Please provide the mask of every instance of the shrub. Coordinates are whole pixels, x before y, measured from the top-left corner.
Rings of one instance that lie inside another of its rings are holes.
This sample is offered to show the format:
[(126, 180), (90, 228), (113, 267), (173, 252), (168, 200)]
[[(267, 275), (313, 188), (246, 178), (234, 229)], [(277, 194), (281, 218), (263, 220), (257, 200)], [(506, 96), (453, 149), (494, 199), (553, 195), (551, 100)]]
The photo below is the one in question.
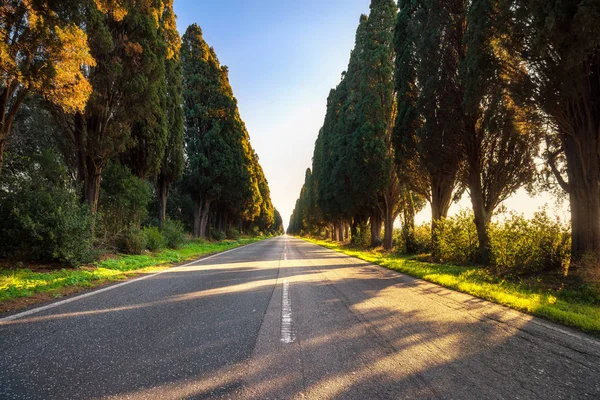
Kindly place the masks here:
[(183, 224), (180, 221), (167, 218), (163, 224), (162, 233), (164, 240), (165, 245), (169, 248), (176, 249), (181, 247), (185, 241), (185, 236)]
[(102, 179), (99, 206), (98, 223), (96, 229), (96, 236), (103, 242), (103, 246), (110, 247), (122, 247), (123, 235), (131, 235), (131, 232), (122, 232), (123, 227), (134, 226), (140, 226), (146, 217), (148, 206), (152, 200), (152, 191), (149, 183), (136, 177), (126, 167), (114, 162), (108, 165), (103, 174)]
[(151, 251), (156, 251), (161, 249), (165, 247), (165, 239), (162, 234), (157, 227), (145, 227), (142, 231), (142, 235), (144, 236), (145, 248)]
[(217, 241), (221, 241), (226, 239), (226, 235), (224, 231), (215, 229), (212, 229), (211, 232), (211, 236), (213, 240)]
[(397, 244), (398, 252), (406, 254), (419, 254), (430, 253), (432, 250), (432, 245), (431, 224), (422, 224), (414, 227), (412, 242), (408, 247), (405, 238), (401, 230), (395, 231), (395, 240)]
[(231, 227), (227, 230), (227, 238), (233, 240), (238, 240), (241, 236), (239, 230)]
[(370, 230), (366, 222), (361, 222), (363, 223), (358, 224), (356, 234), (351, 236), (351, 245), (360, 248), (366, 248), (369, 246), (371, 238)]
[[(80, 203), (78, 192), (71, 182), (63, 162), (51, 151), (44, 151), (40, 154), (15, 160), (8, 158), (0, 190), (0, 252), (1, 256), (40, 261), (56, 261), (75, 266), (93, 261), (94, 255), (92, 248), (92, 216), (88, 205)], [(16, 166), (13, 161), (21, 165)]]
[(146, 238), (142, 230), (134, 226), (130, 226), (119, 234), (118, 246), (119, 250), (125, 253), (130, 254), (141, 254), (146, 248)]
[(442, 219), (438, 224), (435, 232), (439, 248), (439, 256), (441, 261), (450, 263), (461, 264), (472, 262), (476, 260), (478, 248), (478, 241), (474, 217), (471, 211), (462, 210), (454, 216)]
[(569, 228), (559, 220), (550, 218), (545, 210), (535, 213), (533, 219), (529, 220), (518, 214), (512, 213), (502, 222), (497, 222), (490, 224), (489, 232), (491, 245), (491, 264), (501, 272), (510, 272), (518, 275), (527, 274), (533, 274), (545, 272), (562, 272), (567, 267), (570, 256), (570, 235)]

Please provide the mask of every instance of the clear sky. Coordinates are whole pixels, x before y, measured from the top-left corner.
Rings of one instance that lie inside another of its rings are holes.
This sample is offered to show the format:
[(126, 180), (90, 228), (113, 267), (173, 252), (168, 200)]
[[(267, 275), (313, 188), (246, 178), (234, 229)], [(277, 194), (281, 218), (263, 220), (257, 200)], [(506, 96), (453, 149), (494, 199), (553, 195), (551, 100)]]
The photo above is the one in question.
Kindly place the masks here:
[[(370, 0), (175, 0), (175, 9), (181, 34), (194, 22), (201, 26), (206, 42), (215, 49), (221, 63), (228, 66), (231, 85), (238, 102), (241, 115), (247, 126), (253, 147), (258, 154), (270, 186), (273, 203), (280, 212), (286, 227), (303, 183), (305, 170), (310, 167), (315, 139), (324, 120), (328, 91), (338, 84), (347, 65), (361, 13), (368, 13)], [(505, 203), (509, 209), (517, 209), (529, 216), (543, 204), (548, 203), (552, 212), (566, 217), (564, 207), (555, 208), (553, 199), (547, 194), (532, 200), (522, 191)], [(466, 198), (451, 208), (450, 213), (471, 205)], [(430, 220), (429, 207), (417, 216), (418, 223)]]

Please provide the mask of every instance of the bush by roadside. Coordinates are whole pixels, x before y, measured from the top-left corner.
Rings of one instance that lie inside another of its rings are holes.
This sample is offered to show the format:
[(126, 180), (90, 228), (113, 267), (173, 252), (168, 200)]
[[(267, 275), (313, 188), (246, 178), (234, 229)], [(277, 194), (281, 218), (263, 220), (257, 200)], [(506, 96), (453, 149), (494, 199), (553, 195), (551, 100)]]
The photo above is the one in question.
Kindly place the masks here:
[(3, 172), (0, 188), (0, 257), (7, 257), (31, 261), (58, 262), (72, 266), (91, 262), (95, 255), (92, 249), (92, 216), (88, 206), (80, 202), (78, 188), (72, 185), (66, 169), (53, 151), (44, 151), (31, 157), (9, 157)]

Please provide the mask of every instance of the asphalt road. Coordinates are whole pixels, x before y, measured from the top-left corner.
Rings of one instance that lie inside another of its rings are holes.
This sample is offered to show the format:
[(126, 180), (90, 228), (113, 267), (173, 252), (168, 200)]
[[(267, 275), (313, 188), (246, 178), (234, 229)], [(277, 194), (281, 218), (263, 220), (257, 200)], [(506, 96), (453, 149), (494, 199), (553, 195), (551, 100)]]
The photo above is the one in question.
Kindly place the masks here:
[(241, 248), (140, 280), (101, 291), (25, 315), (0, 320), (0, 399), (84, 399), (107, 398), (146, 399), (190, 398), (257, 399), (407, 399), (420, 398), (475, 399), (600, 399), (600, 340), (533, 317), (382, 268), (292, 238), (280, 237)]

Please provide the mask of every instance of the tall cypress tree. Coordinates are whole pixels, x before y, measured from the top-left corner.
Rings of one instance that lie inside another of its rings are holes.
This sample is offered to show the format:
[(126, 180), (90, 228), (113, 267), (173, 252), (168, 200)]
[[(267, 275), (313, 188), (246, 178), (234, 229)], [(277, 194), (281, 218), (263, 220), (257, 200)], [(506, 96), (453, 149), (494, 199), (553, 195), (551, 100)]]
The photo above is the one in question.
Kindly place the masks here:
[[(127, 17), (132, 19), (137, 28), (128, 35), (129, 39), (134, 41), (140, 45), (142, 50), (140, 56), (144, 81), (140, 80), (139, 85), (144, 101), (138, 105), (139, 113), (131, 125), (130, 143), (126, 151), (120, 155), (121, 162), (125, 165), (137, 176), (143, 179), (155, 177), (159, 172), (165, 152), (168, 137), (167, 126), (167, 106), (166, 102), (167, 90), (165, 63), (167, 56), (167, 46), (162, 19), (165, 9), (143, 11), (143, 9), (133, 8)], [(162, 16), (157, 24), (156, 16), (153, 11)]]
[[(506, 27), (510, 25), (506, 4), (497, 0), (474, 0), (454, 14), (462, 15), (462, 19), (456, 18), (447, 29), (456, 30), (456, 54), (463, 55), (458, 59), (460, 83), (456, 86), (461, 98), (464, 145), (467, 167), (464, 178), (471, 198), (478, 235), (480, 262), (487, 264), (490, 256), (490, 243), (488, 227), (495, 209), (519, 188), (533, 182), (536, 170), (534, 159), (537, 155), (541, 134), (541, 122), (537, 116), (537, 111), (528, 104), (519, 104), (511, 94), (511, 86), (523, 86), (526, 70), (520, 65), (521, 58), (510, 50), (506, 38)], [(462, 26), (468, 27), (463, 31)]]
[[(136, 122), (146, 121), (160, 128), (156, 131), (161, 135), (163, 101), (161, 93), (165, 86), (160, 83), (162, 78), (154, 51), (159, 47), (155, 39), (160, 26), (155, 16), (162, 14), (163, 4), (147, 0), (133, 4), (128, 2), (119, 7), (113, 4), (104, 6), (102, 2), (85, 2), (82, 8), (89, 47), (96, 62), (95, 66), (87, 71), (88, 79), (92, 86), (93, 91), (84, 111), (72, 114), (60, 113), (59, 118), (70, 134), (77, 160), (77, 174), (83, 188), (83, 197), (90, 205), (93, 213), (97, 210), (101, 175), (109, 160), (120, 155), (136, 143), (131, 137), (132, 127)], [(139, 137), (144, 137), (140, 130)]]
[(166, 88), (167, 141), (159, 172), (156, 178), (157, 195), (160, 203), (159, 226), (162, 227), (166, 216), (166, 206), (171, 184), (181, 177), (183, 173), (183, 145), (184, 119), (182, 106), (183, 98), (181, 63), (180, 59), (181, 39), (176, 28), (175, 15), (173, 11), (173, 2), (171, 0), (166, 4), (162, 20), (162, 31), (167, 45), (165, 62)]
[(372, 0), (364, 38), (363, 50), (360, 55), (361, 70), (357, 109), (358, 119), (358, 128), (353, 132), (354, 167), (364, 173), (357, 180), (357, 187), (360, 191), (369, 195), (372, 221), (384, 217), (386, 225), (386, 236), (385, 247), (391, 249), (393, 222), (398, 213), (399, 193), (394, 169), (393, 150), (391, 146), (391, 135), (395, 120), (394, 83), (393, 79), (395, 54), (393, 44), (397, 10), (396, 4), (391, 0)]
[[(600, 4), (596, 1), (566, 0), (511, 0), (505, 6), (513, 22), (510, 33), (511, 47), (523, 57), (529, 73), (527, 85), (515, 88), (515, 96), (525, 94), (526, 99), (532, 99), (548, 118), (549, 133), (557, 144), (557, 148), (548, 152), (548, 160), (561, 186), (569, 195), (572, 237), (571, 259), (572, 267), (593, 260), (596, 268), (600, 265), (600, 155), (600, 54)], [(562, 176), (553, 161), (562, 155), (566, 162), (566, 177)]]
[[(220, 212), (221, 219), (227, 214), (232, 214), (242, 225), (249, 226), (260, 214), (264, 201), (270, 202), (269, 195), (265, 189), (267, 184), (255, 154), (249, 142), (249, 137), (244, 124), (240, 117), (229, 81), (227, 67), (221, 66), (213, 49), (204, 41), (201, 28), (194, 23), (187, 30), (183, 38), (181, 49), (181, 56), (183, 79), (184, 129), (184, 139), (187, 158), (184, 170), (184, 185), (194, 201), (194, 236), (207, 237), (212, 205), (218, 211), (213, 214), (213, 220)], [(265, 207), (267, 213), (273, 213), (268, 203)], [(260, 194), (262, 184), (264, 197)]]
[(448, 46), (447, 39), (439, 29), (439, 5), (434, 1), (415, 2), (408, 0), (401, 1), (395, 36), (396, 60), (396, 83), (398, 110), (394, 138), (397, 164), (401, 174), (411, 189), (429, 200), (432, 213), (433, 252), (436, 257), (438, 247), (435, 234), (438, 221), (446, 216), (458, 185), (458, 172), (463, 160), (460, 136), (460, 128), (454, 122), (456, 116), (452, 114), (450, 107), (451, 91), (451, 83), (455, 78), (456, 72), (440, 67), (441, 60), (449, 58), (452, 49)]

